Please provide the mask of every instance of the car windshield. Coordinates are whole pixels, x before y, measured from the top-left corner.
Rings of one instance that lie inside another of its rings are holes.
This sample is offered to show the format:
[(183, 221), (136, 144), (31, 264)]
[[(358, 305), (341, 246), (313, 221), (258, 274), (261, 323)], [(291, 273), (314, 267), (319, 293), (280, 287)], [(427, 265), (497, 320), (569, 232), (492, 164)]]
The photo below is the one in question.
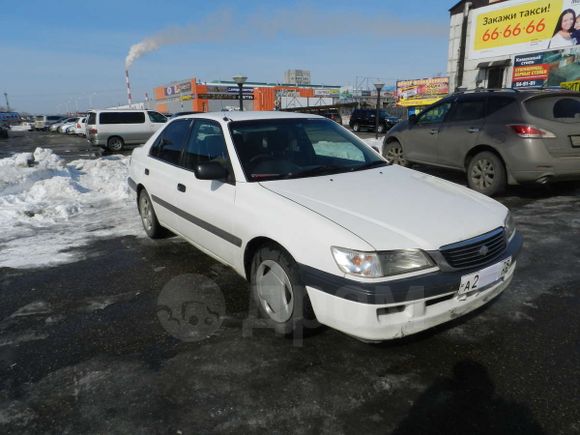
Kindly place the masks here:
[(238, 156), (248, 182), (310, 177), (368, 169), (388, 164), (358, 138), (332, 121), (325, 119), (292, 118), (230, 122), (229, 127)]

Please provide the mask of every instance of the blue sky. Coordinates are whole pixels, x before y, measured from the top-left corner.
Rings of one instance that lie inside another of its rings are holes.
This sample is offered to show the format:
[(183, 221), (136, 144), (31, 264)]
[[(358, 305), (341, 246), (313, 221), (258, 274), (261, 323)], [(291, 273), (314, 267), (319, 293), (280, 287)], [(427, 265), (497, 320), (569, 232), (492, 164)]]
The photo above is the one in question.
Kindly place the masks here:
[[(130, 68), (134, 100), (140, 100), (156, 86), (192, 77), (205, 81), (217, 79), (228, 80), (238, 72), (255, 81), (281, 82), (286, 68), (310, 69), (313, 83), (353, 85), (357, 77), (380, 77), (393, 84), (396, 79), (418, 78), (446, 72), (449, 24), (448, 8), (454, 3), (437, 0), (421, 1), (420, 11), (417, 3), (401, 0), (375, 0), (360, 2), (342, 0), (324, 1), (176, 1), (161, 2), (100, 0), (96, 2), (63, 1), (55, 2), (30, 0), (25, 2), (6, 2), (0, 15), (0, 93), (7, 92), (13, 109), (35, 113), (51, 113), (88, 108), (91, 101), (96, 108), (125, 102), (124, 63), (131, 46), (147, 39), (160, 40), (167, 43), (137, 59)], [(0, 106), (5, 106), (2, 95)]]

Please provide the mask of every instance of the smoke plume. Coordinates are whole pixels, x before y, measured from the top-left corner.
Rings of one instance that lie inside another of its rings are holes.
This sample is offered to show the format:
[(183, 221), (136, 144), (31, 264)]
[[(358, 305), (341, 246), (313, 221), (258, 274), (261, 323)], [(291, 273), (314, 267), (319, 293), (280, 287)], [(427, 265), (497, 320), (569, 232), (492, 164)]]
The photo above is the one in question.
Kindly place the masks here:
[(326, 39), (339, 36), (370, 36), (380, 38), (420, 38), (427, 41), (431, 37), (447, 37), (448, 24), (437, 24), (430, 21), (403, 21), (396, 17), (385, 15), (376, 15), (372, 17), (355, 12), (351, 13), (322, 11), (303, 7), (291, 10), (262, 10), (251, 15), (235, 16), (227, 9), (205, 17), (198, 23), (180, 27), (172, 27), (161, 31), (131, 46), (125, 61), (126, 70), (138, 59), (144, 55), (155, 51), (166, 45), (199, 42), (217, 42), (230, 41), (236, 45), (245, 40), (256, 40), (271, 41), (278, 36), (290, 36), (306, 38)]

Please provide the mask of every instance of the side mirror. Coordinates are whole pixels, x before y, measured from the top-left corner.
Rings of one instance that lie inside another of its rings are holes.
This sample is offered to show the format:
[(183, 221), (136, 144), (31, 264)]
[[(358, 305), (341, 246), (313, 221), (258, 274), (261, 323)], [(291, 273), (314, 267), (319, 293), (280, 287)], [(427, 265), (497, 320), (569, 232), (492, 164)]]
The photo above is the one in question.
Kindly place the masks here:
[(410, 114), (408, 121), (410, 125), (413, 125), (417, 123), (417, 115), (413, 114), (411, 116)]
[(197, 178), (203, 180), (225, 180), (228, 175), (228, 170), (218, 162), (213, 162), (209, 162), (201, 163), (194, 168), (194, 172)]

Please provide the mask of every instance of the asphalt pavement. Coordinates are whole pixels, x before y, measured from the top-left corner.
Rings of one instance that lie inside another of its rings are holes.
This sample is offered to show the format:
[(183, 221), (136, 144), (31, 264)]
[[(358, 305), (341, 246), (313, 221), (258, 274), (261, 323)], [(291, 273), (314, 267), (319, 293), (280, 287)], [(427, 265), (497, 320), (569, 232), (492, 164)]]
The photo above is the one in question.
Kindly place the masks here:
[[(366, 344), (329, 328), (320, 328), (299, 341), (279, 337), (255, 316), (246, 281), (175, 236), (155, 241), (139, 236), (98, 241), (83, 249), (81, 260), (72, 263), (40, 269), (0, 269), (0, 433), (259, 433), (536, 434), (580, 434), (580, 184), (510, 188), (499, 200), (510, 208), (526, 241), (512, 286), (493, 302), (468, 316), (420, 334), (380, 344)], [(0, 141), (0, 157), (48, 146), (67, 159), (94, 158), (100, 154), (82, 138), (33, 132), (21, 137)], [(416, 168), (461, 183), (464, 177), (453, 172)], [(469, 219), (471, 210), (455, 210)], [(181, 314), (186, 301), (187, 316)]]

